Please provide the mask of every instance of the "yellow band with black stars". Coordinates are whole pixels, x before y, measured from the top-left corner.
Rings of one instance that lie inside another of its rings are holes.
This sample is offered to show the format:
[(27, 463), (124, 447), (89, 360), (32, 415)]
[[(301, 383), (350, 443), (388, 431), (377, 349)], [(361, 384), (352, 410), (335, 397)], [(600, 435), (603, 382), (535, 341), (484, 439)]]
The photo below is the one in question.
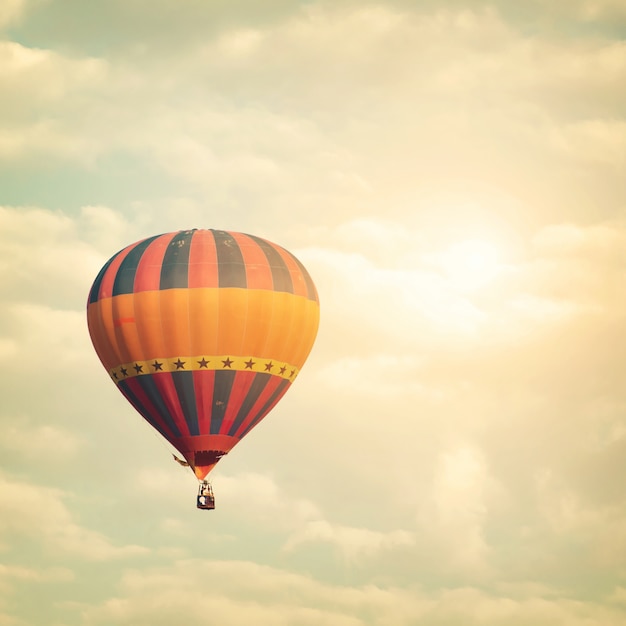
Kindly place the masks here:
[(117, 383), (123, 380), (139, 376), (156, 374), (161, 372), (200, 371), (204, 370), (213, 371), (248, 371), (258, 373), (267, 373), (291, 381), (295, 379), (299, 372), (298, 368), (286, 362), (249, 356), (233, 356), (229, 355), (215, 356), (183, 356), (164, 358), (157, 358), (145, 361), (137, 361), (123, 364), (109, 370), (110, 377)]

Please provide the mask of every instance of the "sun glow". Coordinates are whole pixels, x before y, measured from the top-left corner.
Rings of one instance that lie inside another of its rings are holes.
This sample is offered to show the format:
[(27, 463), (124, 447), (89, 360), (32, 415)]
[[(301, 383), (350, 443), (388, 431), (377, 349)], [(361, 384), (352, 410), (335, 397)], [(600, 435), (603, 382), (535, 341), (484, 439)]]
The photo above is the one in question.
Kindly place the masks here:
[(487, 241), (476, 239), (472, 239), (453, 244), (437, 256), (437, 264), (443, 271), (450, 281), (458, 288), (462, 290), (472, 290), (484, 286), (496, 277), (501, 268), (498, 251), (495, 245)]

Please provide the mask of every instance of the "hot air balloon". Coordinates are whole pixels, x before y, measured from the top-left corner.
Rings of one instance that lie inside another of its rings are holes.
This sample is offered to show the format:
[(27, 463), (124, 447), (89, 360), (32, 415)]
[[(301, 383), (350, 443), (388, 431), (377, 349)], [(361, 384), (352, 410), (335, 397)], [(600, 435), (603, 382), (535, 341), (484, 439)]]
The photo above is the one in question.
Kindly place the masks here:
[(184, 459), (174, 458), (191, 469), (199, 481), (197, 508), (214, 509), (213, 491), (206, 477), (219, 461), (266, 416), (292, 385), (313, 346), (319, 323), (319, 301), (314, 283), (298, 259), (282, 247), (254, 235), (218, 230), (192, 229), (158, 235), (136, 242), (119, 251), (103, 266), (90, 289), (87, 307), (88, 329), (97, 355), (119, 390), (148, 423), (178, 450)]

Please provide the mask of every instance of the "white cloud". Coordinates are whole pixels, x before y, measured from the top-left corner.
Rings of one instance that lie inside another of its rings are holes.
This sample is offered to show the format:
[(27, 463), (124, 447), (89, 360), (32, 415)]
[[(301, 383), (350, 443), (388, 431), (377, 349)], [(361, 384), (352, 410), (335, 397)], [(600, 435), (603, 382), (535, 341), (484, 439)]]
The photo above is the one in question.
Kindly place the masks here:
[[(282, 549), (289, 551), (293, 551), (306, 544), (328, 544), (336, 548), (340, 555), (349, 563), (354, 563), (388, 550), (402, 549), (415, 544), (415, 538), (412, 533), (402, 530), (397, 530), (386, 532), (375, 531), (365, 528), (361, 528), (332, 524), (325, 520), (315, 520), (306, 523), (303, 527), (290, 534)], [(372, 504), (376, 503), (377, 499), (376, 495), (372, 494)]]
[[(104, 534), (81, 526), (63, 502), (63, 493), (56, 489), (17, 481), (5, 476), (0, 476), (0, 492), (3, 496), (0, 500), (0, 541), (5, 544), (5, 552), (14, 539), (25, 539), (40, 545), (49, 554), (67, 554), (88, 560), (103, 561), (140, 556), (149, 552), (146, 548), (134, 545), (116, 546)], [(45, 503), (45, 516), (42, 516), (42, 503)]]
[(83, 119), (76, 115), (75, 106), (78, 100), (90, 99), (93, 88), (99, 89), (106, 77), (106, 63), (96, 59), (72, 59), (50, 50), (30, 48), (15, 42), (0, 41), (0, 87), (6, 95), (0, 104), (3, 121), (0, 125), (0, 159), (17, 159), (55, 156), (84, 162), (93, 158), (98, 152), (99, 146), (90, 145), (89, 138), (84, 137)]
[(418, 527), (426, 536), (426, 541), (438, 547), (438, 565), (458, 571), (472, 572), (472, 576), (483, 577), (493, 573), (490, 561), (491, 549), (485, 536), (485, 525), (489, 517), (489, 504), (503, 495), (501, 488), (489, 471), (482, 451), (468, 445), (459, 445), (454, 449), (443, 452), (440, 456), (436, 473), (433, 482), (430, 497), (419, 504)]
[(425, 367), (425, 359), (412, 355), (378, 354), (361, 358), (345, 356), (320, 367), (317, 374), (318, 380), (330, 389), (338, 391), (348, 388), (354, 393), (362, 397), (375, 396), (389, 397), (394, 395), (413, 396), (422, 396), (436, 400), (441, 398), (441, 391), (433, 387), (431, 381), (427, 383), (420, 380), (420, 375)]
[(48, 567), (36, 569), (13, 565), (6, 565), (0, 564), (0, 589), (3, 584), (8, 584), (24, 582), (64, 582), (74, 580), (75, 576), (72, 570), (62, 567)]
[(499, 596), (471, 587), (426, 591), (418, 586), (398, 587), (326, 585), (305, 576), (247, 562), (187, 560), (178, 562), (167, 568), (131, 570), (124, 575), (119, 594), (98, 606), (85, 607), (82, 612), (84, 625), (112, 624), (140, 626), (161, 626), (173, 622), (204, 623), (209, 611), (213, 620), (239, 626), (253, 622), (260, 625), (285, 626), (289, 624), (359, 626), (386, 624), (406, 626), (420, 622), (450, 626), (461, 623), (473, 626), (521, 625), (531, 623), (537, 626), (617, 626), (622, 624), (623, 615), (620, 607), (590, 602), (585, 603), (563, 596), (552, 589), (543, 589), (541, 594), (526, 595), (527, 585), (518, 590), (510, 587), (511, 595)]
[(95, 276), (103, 260), (91, 247), (80, 240), (75, 222), (63, 213), (33, 208), (20, 208), (0, 207), (0, 285), (16, 301), (36, 303), (40, 307), (45, 302), (58, 304), (63, 308), (74, 308), (81, 300), (86, 301), (88, 287)]
[[(347, 561), (354, 562), (373, 557), (382, 552), (413, 544), (413, 537), (408, 531), (398, 530), (386, 532), (374, 531), (365, 528), (351, 527), (326, 521), (321, 511), (312, 501), (290, 494), (269, 476), (253, 473), (230, 476), (217, 472), (212, 482), (217, 495), (220, 509), (246, 520), (246, 524), (254, 527), (258, 533), (263, 529), (286, 536), (283, 548), (286, 552), (296, 552), (299, 548), (308, 544), (326, 543), (334, 548), (341, 557)], [(181, 494), (181, 501), (189, 482), (182, 473), (152, 471), (139, 473), (138, 484), (141, 492), (144, 496), (149, 493), (164, 493)], [(163, 529), (173, 535), (190, 533), (190, 522), (168, 517), (163, 523)], [(212, 544), (237, 541), (237, 536), (214, 533), (205, 539)]]
[[(7, 612), (14, 608), (17, 603), (14, 598), (23, 588), (28, 588), (30, 593), (40, 598), (41, 592), (46, 590), (47, 585), (57, 585), (61, 583), (71, 583), (76, 579), (73, 571), (63, 567), (42, 565), (36, 568), (25, 567), (17, 565), (8, 565), (0, 564), (0, 626), (28, 626), (28, 622), (20, 620), (16, 615), (11, 615)], [(2, 610), (7, 610), (6, 614)]]
[[(295, 496), (289, 493), (271, 476), (250, 472), (234, 475), (225, 474), (224, 471), (217, 471), (211, 478), (219, 508), (246, 520), (246, 524), (260, 530), (282, 533), (288, 532), (312, 519), (319, 519), (321, 515), (316, 505), (308, 499)], [(150, 468), (138, 472), (134, 481), (137, 492), (143, 496), (149, 495), (166, 494), (183, 510), (187, 508), (191, 498), (195, 495), (195, 481), (188, 470), (184, 471), (159, 470)], [(189, 527), (189, 521), (173, 518), (164, 519), (163, 527), (168, 533), (176, 535)], [(213, 542), (231, 542), (238, 538), (231, 533), (217, 533), (206, 540)]]
[[(456, 94), (466, 101), (480, 95), (505, 99), (513, 93), (541, 103), (539, 87), (551, 93), (576, 91), (584, 98), (588, 98), (585, 89), (593, 84), (595, 97), (610, 98), (625, 64), (620, 44), (600, 40), (589, 43), (552, 42), (543, 38), (526, 37), (494, 11), (482, 8), (474, 10), (443, 8), (433, 12), (416, 12), (393, 6), (320, 4), (307, 7), (299, 14), (261, 30), (233, 31), (206, 45), (201, 53), (203, 67), (211, 69), (222, 88), (244, 91), (269, 82), (272, 77), (288, 75), (300, 84), (300, 96), (324, 103), (332, 92), (350, 85), (362, 97), (379, 102), (398, 94), (428, 95)], [(346, 89), (346, 99), (335, 102), (340, 108), (354, 103)], [(284, 87), (274, 93), (282, 97), (290, 95)], [(248, 71), (247, 85), (236, 85)]]
[(49, 424), (33, 424), (27, 417), (18, 419), (3, 415), (4, 424), (0, 441), (0, 448), (8, 452), (18, 451), (21, 458), (27, 461), (48, 464), (56, 462), (70, 463), (75, 461), (74, 456), (78, 450), (81, 440), (75, 435), (68, 431)]
[(3, 0), (2, 4), (0, 4), (0, 28), (8, 25), (18, 20), (22, 15), (28, 3), (28, 0)]
[[(381, 346), (390, 342), (414, 346), (421, 342), (429, 343), (433, 332), (447, 334), (451, 337), (471, 336), (483, 322), (484, 315), (471, 301), (461, 294), (440, 274), (422, 266), (412, 266), (396, 269), (378, 265), (367, 257), (337, 249), (309, 249), (306, 254), (307, 264), (318, 285), (327, 314), (347, 327), (358, 328), (362, 336), (380, 337)], [(347, 328), (343, 341), (352, 333)]]
[(310, 519), (319, 517), (320, 513), (315, 503), (303, 498), (293, 496), (285, 492), (277, 482), (268, 476), (252, 473), (247, 473), (242, 475), (232, 476), (225, 476), (221, 475), (215, 479), (214, 486), (220, 493), (221, 506), (244, 513), (249, 523), (257, 526), (261, 525), (276, 530), (288, 530), (298, 526)]
[(554, 224), (546, 226), (536, 233), (531, 242), (538, 253), (549, 256), (586, 257), (594, 261), (625, 261), (624, 248), (626, 244), (626, 228), (624, 224), (619, 222), (607, 222), (585, 226), (571, 223)]
[[(79, 375), (81, 368), (94, 362), (89, 344), (84, 311), (58, 310), (50, 307), (27, 304), (11, 304), (6, 307), (1, 318), (4, 326), (13, 337), (19, 350), (19, 359), (11, 364), (11, 373), (24, 372), (32, 369), (32, 363), (45, 363), (52, 364), (56, 372), (63, 371), (63, 368), (71, 368)], [(49, 332), (54, 327), (54, 333)]]
[[(608, 168), (621, 171), (626, 163), (626, 122), (618, 119), (597, 119), (582, 121), (552, 128), (549, 134), (549, 139), (553, 146), (567, 158), (571, 158), (577, 161), (587, 161)], [(622, 55), (626, 58), (626, 45)], [(626, 67), (622, 70), (626, 73)]]
[(7, 614), (0, 613), (0, 626), (29, 626), (23, 620), (13, 617)]
[[(31, 49), (6, 41), (0, 54), (11, 99), (9, 111), (24, 123), (8, 123), (0, 134), (0, 150), (13, 158), (27, 154), (54, 154), (93, 166), (97, 156), (119, 150), (140, 156), (175, 177), (228, 201), (226, 191), (245, 181), (244, 189), (273, 195), (283, 208), (328, 206), (328, 190), (333, 190), (337, 208), (379, 211), (380, 203), (393, 201), (396, 190), (418, 190), (434, 172), (454, 172), (469, 159), (477, 159), (491, 173), (499, 169), (501, 150), (514, 143), (519, 154), (508, 157), (513, 167), (538, 145), (555, 144), (558, 158), (572, 150), (578, 158), (623, 159), (622, 129), (601, 115), (566, 124), (548, 112), (555, 108), (604, 106), (608, 111), (615, 109), (615, 90), (624, 67), (622, 48), (602, 41), (585, 44), (554, 43), (524, 36), (492, 10), (440, 10), (433, 13), (412, 12), (402, 7), (323, 4), (308, 6), (279, 20), (223, 29), (222, 36), (194, 41), (176, 49), (160, 47), (150, 55), (138, 53), (110, 60), (65, 57), (50, 50)], [(338, 125), (333, 121), (347, 111), (351, 123)], [(485, 144), (486, 130), (494, 146)]]
[(579, 7), (579, 12), (582, 17), (589, 20), (601, 18), (609, 18), (618, 16), (622, 17), (626, 16), (626, 8), (621, 0), (580, 0), (576, 3)]
[(580, 308), (574, 303), (558, 299), (544, 298), (530, 294), (522, 294), (513, 298), (509, 304), (509, 308), (512, 320), (516, 315), (518, 318), (518, 330), (529, 322), (542, 326), (549, 324), (555, 324), (572, 319), (578, 313), (580, 313)]
[(534, 258), (522, 268), (523, 272), (518, 283), (528, 295), (552, 301), (555, 305), (573, 310), (580, 314), (601, 313), (607, 316), (607, 320), (614, 315), (619, 315), (622, 310), (622, 303), (617, 294), (622, 277), (623, 268), (626, 263), (626, 229), (621, 221), (612, 221), (583, 226), (570, 223), (548, 225), (536, 233), (531, 241)]
[(580, 531), (586, 532), (591, 528), (599, 528), (602, 516), (598, 509), (586, 509), (577, 494), (573, 491), (549, 469), (545, 469), (536, 473), (535, 477), (539, 506), (545, 520), (550, 526), (554, 533), (563, 534)]
[(89, 288), (104, 262), (117, 251), (141, 237), (142, 217), (129, 221), (119, 213), (106, 207), (87, 206), (82, 209), (76, 220), (64, 213), (35, 207), (6, 207), (0, 207), (0, 288), (6, 293), (10, 293), (12, 302), (25, 309), (22, 313), (26, 316), (37, 316), (36, 310), (43, 311), (47, 304), (60, 315), (62, 311), (84, 310)]
[(545, 468), (535, 474), (535, 481), (538, 506), (542, 515), (542, 520), (553, 535), (555, 543), (561, 538), (576, 537), (586, 550), (590, 563), (600, 571), (626, 571), (626, 525), (624, 521), (621, 503), (615, 501), (607, 503), (592, 501), (566, 473), (559, 469)]
[(130, 219), (127, 215), (106, 206), (90, 206), (81, 207), (80, 217), (77, 221), (78, 230), (77, 239), (94, 247), (100, 255), (98, 261), (102, 263), (119, 250), (136, 240), (140, 239), (146, 219), (140, 215)]
[[(346, 376), (355, 384), (373, 389), (368, 371), (383, 374), (379, 385), (385, 385), (384, 354), (370, 355), (360, 353), (377, 345), (396, 359), (397, 368), (389, 368), (391, 385), (421, 385), (414, 359), (427, 360), (435, 353), (471, 345), (490, 346), (524, 342), (536, 334), (591, 315), (619, 315), (623, 303), (616, 300), (623, 268), (626, 231), (621, 223), (615, 222), (583, 226), (565, 223), (549, 225), (530, 236), (526, 255), (501, 262), (498, 257), (510, 257), (505, 240), (459, 239), (450, 243), (428, 241), (423, 232), (390, 220), (378, 221), (343, 223), (327, 234), (328, 247), (304, 248), (300, 252), (316, 281), (321, 295), (323, 317), (320, 332), (321, 340), (343, 352), (324, 366), (327, 381), (345, 381)], [(399, 371), (413, 376), (412, 382), (397, 377)]]

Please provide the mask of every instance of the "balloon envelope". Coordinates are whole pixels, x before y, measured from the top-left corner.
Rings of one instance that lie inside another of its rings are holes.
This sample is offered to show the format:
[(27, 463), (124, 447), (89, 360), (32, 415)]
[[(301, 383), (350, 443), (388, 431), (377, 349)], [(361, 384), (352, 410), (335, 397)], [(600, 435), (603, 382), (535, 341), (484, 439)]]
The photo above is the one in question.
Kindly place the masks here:
[(313, 346), (319, 323), (319, 303), (316, 289), (306, 269), (292, 254), (277, 245), (251, 235), (227, 231), (195, 229), (158, 235), (135, 243), (115, 254), (102, 268), (90, 291), (87, 308), (89, 332), (96, 352), (117, 387), (142, 416), (182, 454), (200, 480), (205, 477), (218, 461), (267, 415), (293, 383)]

